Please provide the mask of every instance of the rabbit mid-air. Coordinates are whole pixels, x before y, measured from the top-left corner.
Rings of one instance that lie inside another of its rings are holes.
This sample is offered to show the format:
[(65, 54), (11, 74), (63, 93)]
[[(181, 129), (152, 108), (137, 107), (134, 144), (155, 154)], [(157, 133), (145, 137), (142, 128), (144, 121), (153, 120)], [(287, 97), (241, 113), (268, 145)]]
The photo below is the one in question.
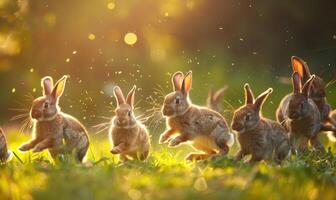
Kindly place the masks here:
[(227, 90), (228, 86), (225, 86), (215, 91), (211, 89), (209, 92), (206, 102), (206, 107), (210, 108), (210, 109), (220, 113), (221, 109), (220, 108), (220, 101), (223, 97), (226, 90)]
[(113, 146), (110, 152), (113, 154), (118, 154), (121, 161), (125, 162), (130, 158), (138, 160), (145, 160), (148, 156), (150, 148), (150, 137), (146, 128), (142, 123), (135, 118), (133, 110), (134, 108), (134, 98), (136, 87), (135, 85), (125, 99), (120, 87), (116, 86), (114, 89), (114, 94), (117, 101), (117, 107), (115, 111), (116, 116), (112, 118), (111, 123), (109, 134), (110, 140)]
[(60, 98), (63, 93), (68, 76), (63, 76), (54, 86), (52, 77), (47, 76), (43, 78), (41, 82), (43, 89), (43, 96), (39, 97), (33, 101), (30, 113), (30, 115), (34, 122), (33, 127), (33, 138), (19, 147), (19, 151), (27, 151), (31, 149), (35, 152), (39, 152), (47, 149), (54, 160), (59, 154), (70, 153), (74, 153), (77, 161), (82, 162), (86, 154), (89, 147), (89, 138), (85, 128), (78, 120), (71, 116), (62, 112), (58, 104)]
[(185, 142), (190, 142), (195, 149), (204, 152), (202, 153), (194, 153), (190, 154), (185, 158), (188, 160), (200, 160), (205, 159), (215, 154), (226, 155), (234, 141), (233, 134), (231, 133), (226, 121), (223, 116), (216, 112), (207, 108), (197, 106), (191, 103), (189, 97), (189, 93), (192, 83), (192, 73), (190, 70), (184, 78), (183, 72), (176, 72), (172, 77), (174, 91), (165, 97), (163, 106), (162, 113), (167, 118), (167, 130), (160, 136), (159, 143), (169, 142), (169, 146), (173, 147)]
[(4, 133), (1, 127), (0, 129), (0, 163), (3, 163), (10, 159), (10, 158), (12, 154), (12, 152), (8, 150), (7, 143)]
[[(328, 104), (326, 97), (326, 93), (325, 89), (326, 85), (323, 79), (315, 74), (315, 77), (312, 83), (311, 90), (310, 88), (309, 98), (310, 98), (314, 101), (318, 108), (320, 112), (321, 116), (321, 120), (323, 123), (328, 122), (330, 122), (329, 115), (331, 108), (330, 104)], [(294, 72), (297, 72), (300, 76), (302, 86), (311, 76), (312, 76), (310, 72), (309, 68), (305, 61), (304, 61), (300, 58), (292, 55), (291, 59), (292, 67)]]
[(284, 128), (277, 122), (269, 119), (263, 118), (260, 113), (264, 102), (267, 97), (273, 90), (270, 88), (255, 99), (253, 93), (247, 83), (244, 87), (245, 91), (245, 105), (236, 110), (234, 113), (232, 124), (232, 129), (238, 133), (238, 140), (240, 144), (240, 149), (235, 157), (236, 160), (240, 160), (244, 158), (244, 156), (251, 155), (250, 163), (257, 162), (262, 160), (269, 161), (274, 161), (279, 164), (289, 154), (290, 146), (288, 136)]
[(277, 110), (277, 119), (279, 123), (283, 125), (288, 132), (290, 137), (291, 147), (293, 148), (294, 152), (298, 151), (300, 153), (308, 149), (309, 143), (317, 150), (324, 152), (324, 148), (323, 144), (319, 141), (318, 137), (318, 133), (323, 130), (323, 131), (327, 131), (328, 127), (324, 125), (321, 121), (321, 116), (318, 108), (312, 99), (309, 98), (309, 94), (315, 75), (313, 75), (307, 80), (303, 86), (301, 86), (301, 81), (300, 76), (298, 72), (294, 72), (292, 76), (293, 88), (293, 92), (284, 97), (281, 102)]

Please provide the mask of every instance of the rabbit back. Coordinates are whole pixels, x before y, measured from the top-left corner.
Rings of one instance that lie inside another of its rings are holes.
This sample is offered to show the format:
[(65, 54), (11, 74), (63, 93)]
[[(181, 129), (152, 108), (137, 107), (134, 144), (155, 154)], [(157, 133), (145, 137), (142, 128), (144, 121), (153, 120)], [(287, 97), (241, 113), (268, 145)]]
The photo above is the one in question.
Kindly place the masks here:
[(62, 115), (64, 119), (64, 130), (63, 134), (67, 150), (70, 152), (76, 151), (77, 156), (78, 160), (82, 161), (84, 158), (86, 154), (89, 147), (89, 137), (87, 131), (83, 125), (75, 118), (69, 115), (63, 113)]

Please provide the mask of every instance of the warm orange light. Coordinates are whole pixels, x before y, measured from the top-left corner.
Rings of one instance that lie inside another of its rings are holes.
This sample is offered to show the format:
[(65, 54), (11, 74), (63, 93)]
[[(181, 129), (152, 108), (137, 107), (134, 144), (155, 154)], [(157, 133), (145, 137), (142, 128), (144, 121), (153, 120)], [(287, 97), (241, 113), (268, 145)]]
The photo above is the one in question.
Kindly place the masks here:
[(295, 58), (293, 58), (292, 61), (292, 66), (294, 71), (299, 73), (301, 79), (302, 79), (304, 71), (303, 72), (304, 68), (303, 70), (304, 67), (300, 61)]
[(126, 44), (130, 45), (134, 45), (137, 41), (137, 35), (134, 33), (130, 32), (128, 33), (124, 36), (124, 40)]

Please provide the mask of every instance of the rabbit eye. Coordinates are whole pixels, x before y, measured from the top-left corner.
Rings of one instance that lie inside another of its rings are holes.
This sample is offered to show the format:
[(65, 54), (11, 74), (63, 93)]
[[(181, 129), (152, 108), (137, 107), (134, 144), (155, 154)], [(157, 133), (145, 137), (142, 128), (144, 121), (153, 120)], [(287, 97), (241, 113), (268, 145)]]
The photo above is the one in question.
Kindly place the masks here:
[(303, 101), (300, 105), (301, 109), (304, 109), (304, 105), (305, 106)]
[(176, 99), (175, 103), (178, 104), (180, 103), (180, 98), (178, 97), (176, 97)]
[(44, 103), (44, 107), (45, 109), (49, 108), (49, 103), (47, 102)]
[(248, 113), (245, 117), (245, 121), (249, 121), (251, 119), (251, 115), (249, 114)]
[(131, 111), (128, 111), (128, 115), (129, 117), (133, 114), (132, 113)]

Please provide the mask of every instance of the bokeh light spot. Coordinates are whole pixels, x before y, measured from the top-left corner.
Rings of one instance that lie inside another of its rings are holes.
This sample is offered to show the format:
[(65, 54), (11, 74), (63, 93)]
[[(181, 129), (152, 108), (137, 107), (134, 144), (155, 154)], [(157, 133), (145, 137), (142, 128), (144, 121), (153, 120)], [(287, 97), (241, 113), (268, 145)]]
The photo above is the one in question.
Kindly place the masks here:
[(128, 33), (124, 36), (124, 40), (126, 44), (130, 45), (134, 45), (137, 41), (137, 35), (134, 33), (130, 32)]
[(95, 35), (91, 33), (91, 34), (88, 35), (88, 39), (90, 40), (94, 40), (95, 39)]
[(110, 10), (113, 10), (115, 7), (115, 3), (113, 2), (111, 2), (107, 4), (107, 8)]

